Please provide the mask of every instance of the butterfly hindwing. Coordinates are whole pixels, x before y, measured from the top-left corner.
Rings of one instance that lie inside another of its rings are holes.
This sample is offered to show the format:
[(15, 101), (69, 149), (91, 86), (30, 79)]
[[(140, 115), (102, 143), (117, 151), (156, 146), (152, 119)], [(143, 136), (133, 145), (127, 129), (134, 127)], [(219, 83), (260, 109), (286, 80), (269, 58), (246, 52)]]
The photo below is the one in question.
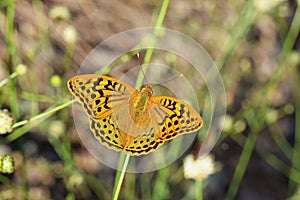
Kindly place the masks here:
[(114, 109), (118, 109), (118, 107), (127, 102), (133, 92), (137, 90), (133, 88), (133, 87), (112, 77), (104, 76), (93, 74), (89, 74), (72, 77), (68, 82), (68, 87), (72, 94), (77, 97), (83, 106), (88, 115), (94, 118), (104, 118), (111, 115), (112, 111), (112, 102), (114, 102)]
[(177, 136), (178, 134), (182, 134), (194, 132), (200, 129), (202, 125), (202, 119), (198, 113), (191, 106), (184, 102), (172, 97), (164, 96), (154, 96), (149, 99), (152, 104), (150, 107), (151, 111), (151, 116), (153, 120), (153, 124), (155, 124), (159, 130), (156, 136), (162, 140), (170, 140)]
[(124, 147), (119, 128), (115, 126), (115, 122), (111, 116), (108, 117), (100, 119), (89, 118), (90, 124), (90, 129), (93, 133), (95, 138), (101, 143), (109, 148), (119, 151), (123, 149)]
[[(156, 139), (153, 128), (149, 133), (139, 137), (134, 137), (129, 135), (125, 133), (117, 127), (115, 122), (112, 116), (109, 117), (101, 119), (90, 118), (90, 128), (93, 133), (95, 138), (102, 144), (107, 147), (116, 151), (123, 151), (128, 154), (133, 155), (138, 155), (147, 154), (154, 151), (158, 148), (165, 142), (157, 138)], [(126, 146), (123, 145), (127, 142), (123, 140), (128, 140), (131, 142)]]
[(164, 144), (164, 141), (157, 138), (154, 132), (154, 129), (151, 129), (151, 131), (145, 135), (133, 138), (133, 139), (130, 144), (123, 150), (129, 154), (134, 155), (138, 155), (147, 154), (154, 151)]

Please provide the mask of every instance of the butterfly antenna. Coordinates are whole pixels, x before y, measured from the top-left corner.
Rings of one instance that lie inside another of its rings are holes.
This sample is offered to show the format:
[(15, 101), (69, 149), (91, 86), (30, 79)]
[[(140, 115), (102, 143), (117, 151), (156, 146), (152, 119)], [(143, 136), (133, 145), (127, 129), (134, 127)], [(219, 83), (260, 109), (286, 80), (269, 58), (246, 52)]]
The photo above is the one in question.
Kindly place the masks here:
[(151, 87), (155, 87), (155, 86), (164, 84), (172, 81), (178, 78), (184, 77), (183, 76), (183, 74), (178, 74), (178, 75), (170, 79), (160, 83), (155, 84)]
[(147, 79), (144, 71), (142, 66), (140, 58), (140, 54), (138, 53), (137, 52), (137, 56), (139, 64), (141, 68), (142, 73), (147, 84), (149, 83)]

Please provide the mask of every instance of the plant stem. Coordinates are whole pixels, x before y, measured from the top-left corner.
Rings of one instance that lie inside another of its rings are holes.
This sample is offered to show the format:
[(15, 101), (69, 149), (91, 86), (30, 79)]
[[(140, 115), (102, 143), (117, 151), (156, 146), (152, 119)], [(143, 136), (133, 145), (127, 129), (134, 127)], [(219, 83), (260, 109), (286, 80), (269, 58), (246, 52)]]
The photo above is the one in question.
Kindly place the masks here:
[(29, 119), (18, 122), (14, 124), (12, 128), (16, 128), (17, 127), (25, 124), (32, 121), (40, 119), (46, 116), (55, 112), (68, 106), (73, 103), (73, 100), (66, 102), (54, 108), (40, 114), (33, 117)]
[(203, 198), (203, 190), (202, 179), (197, 179), (195, 182), (195, 191), (196, 195), (195, 193), (196, 198), (194, 199), (198, 200), (202, 200)]
[[(125, 159), (122, 165), (122, 170), (118, 172), (120, 172), (120, 174), (116, 176), (116, 182), (117, 184), (115, 185), (114, 194), (113, 200), (117, 200), (119, 196), (121, 188), (125, 175), (128, 164), (129, 163), (130, 155), (127, 155), (126, 154)], [(125, 154), (121, 154), (121, 157), (120, 156), (119, 163), (122, 159), (123, 161), (124, 156), (122, 156), (123, 155)]]
[[(36, 121), (44, 119), (48, 117), (52, 114), (59, 110), (60, 110), (72, 104), (73, 100), (66, 102), (58, 106), (40, 114), (33, 117), (29, 119), (18, 122), (14, 124), (12, 128), (16, 128), (20, 126), (24, 125), (30, 122)], [(27, 132), (28, 131), (23, 130), (23, 132), (20, 128), (21, 131), (19, 131), (19, 129), (15, 131), (6, 137), (8, 143), (9, 143), (17, 139)], [(30, 126), (29, 129), (34, 128)]]
[[(300, 124), (299, 126), (300, 120), (300, 105), (299, 101), (300, 99), (299, 90), (299, 86), (300, 80), (298, 74), (297, 66), (294, 66), (291, 75), (293, 78), (293, 88), (295, 107), (295, 134), (294, 149), (292, 162), (292, 166), (290, 172), (290, 177), (289, 175), (290, 180), (290, 187), (294, 185), (293, 184), (291, 184), (292, 179), (294, 182), (295, 180), (300, 181), (300, 177), (299, 173), (300, 167), (300, 160), (298, 155), (300, 147)], [(297, 8), (292, 22), (291, 27), (286, 38), (285, 44), (283, 47), (284, 49), (291, 50), (295, 44), (298, 34), (299, 36), (300, 28), (299, 22), (300, 14), (300, 3), (298, 0)]]
[(13, 79), (18, 76), (17, 72), (14, 72), (11, 74), (6, 78), (1, 81), (0, 82), (0, 87), (4, 86), (7, 82), (8, 83), (10, 79)]
[[(154, 34), (154, 37), (157, 37), (159, 33), (159, 28), (161, 28), (165, 17), (166, 15), (169, 3), (169, 0), (164, 0), (162, 3), (162, 4), (159, 15), (156, 22), (155, 27), (156, 28), (153, 34)], [(153, 52), (153, 48), (148, 48), (145, 54), (144, 62), (142, 63), (147, 64), (150, 62)], [(140, 88), (137, 86), (141, 86), (143, 81), (143, 72), (140, 70), (138, 77), (136, 82), (136, 88)], [(147, 65), (142, 69), (144, 69), (144, 73), (146, 73), (147, 69)]]
[[(5, 40), (7, 48), (7, 52), (8, 60), (7, 64), (8, 70), (10, 74), (13, 74), (13, 69), (14, 63), (13, 58), (15, 54), (14, 33), (14, 27), (15, 7), (15, 2), (16, 1), (12, 0), (8, 2), (7, 7), (7, 11), (6, 16), (7, 14), (6, 25)], [(16, 87), (16, 81), (13, 79), (9, 79), (10, 83), (10, 107), (12, 114), (13, 112), (14, 117), (19, 118), (19, 108), (18, 97)]]
[[(122, 163), (123, 163), (122, 171), (117, 173), (115, 180), (114, 195), (113, 200), (117, 200), (119, 196), (121, 188), (125, 175), (128, 163), (129, 163), (130, 156), (128, 155), (127, 154), (124, 161), (124, 156), (121, 155), (119, 160), (119, 164)], [(169, 0), (164, 0), (161, 7), (160, 12), (155, 25), (156, 28), (161, 28), (168, 8), (169, 2)], [(150, 62), (153, 52), (153, 48), (148, 48), (150, 49), (147, 49), (144, 61), (144, 64), (146, 64)], [(142, 84), (143, 80), (143, 72), (141, 69), (138, 75), (135, 87), (138, 88), (140, 88)], [(154, 36), (156, 36), (158, 35), (158, 31), (154, 31)], [(147, 66), (145, 66), (144, 71), (146, 73)]]
[(245, 113), (245, 117), (250, 125), (251, 131), (248, 136), (246, 140), (245, 144), (235, 171), (231, 182), (228, 190), (226, 199), (234, 199), (236, 195), (243, 177), (245, 173), (246, 169), (255, 146), (255, 144), (259, 134), (259, 128), (263, 122), (258, 122), (255, 117), (253, 110), (250, 110)]
[(231, 37), (230, 38), (225, 44), (226, 49), (222, 57), (216, 62), (217, 66), (221, 69), (229, 57), (233, 54), (236, 47), (239, 42), (244, 39), (249, 30), (253, 24), (253, 22), (257, 14), (255, 7), (252, 0), (248, 1), (247, 1), (246, 5), (241, 12), (241, 17), (232, 29), (231, 33), (232, 33)]

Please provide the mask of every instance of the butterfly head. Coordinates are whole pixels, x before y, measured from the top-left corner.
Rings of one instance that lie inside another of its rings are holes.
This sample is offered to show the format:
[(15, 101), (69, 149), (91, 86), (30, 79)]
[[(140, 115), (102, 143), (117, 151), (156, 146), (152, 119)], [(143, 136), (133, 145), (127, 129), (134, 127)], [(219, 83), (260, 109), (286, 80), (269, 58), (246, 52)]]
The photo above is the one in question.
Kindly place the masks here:
[(150, 85), (146, 85), (146, 86), (142, 88), (141, 93), (145, 94), (149, 97), (151, 97), (153, 93), (152, 86)]

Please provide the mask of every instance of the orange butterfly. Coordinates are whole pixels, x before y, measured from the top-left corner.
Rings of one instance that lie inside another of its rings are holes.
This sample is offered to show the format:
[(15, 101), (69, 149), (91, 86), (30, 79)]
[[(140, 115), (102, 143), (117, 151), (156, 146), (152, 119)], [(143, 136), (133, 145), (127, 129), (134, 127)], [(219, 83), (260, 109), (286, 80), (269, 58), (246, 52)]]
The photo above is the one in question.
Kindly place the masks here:
[(175, 98), (167, 96), (152, 96), (152, 87), (149, 85), (143, 87), (140, 92), (130, 85), (111, 77), (93, 74), (86, 74), (73, 77), (68, 81), (68, 88), (73, 95), (78, 98), (89, 118), (91, 130), (98, 141), (109, 148), (119, 151), (123, 151), (128, 154), (133, 155), (138, 155), (147, 154), (154, 151), (165, 143), (164, 142), (172, 139), (178, 135), (194, 132), (200, 129), (202, 125), (202, 119), (196, 110), (186, 103)]

